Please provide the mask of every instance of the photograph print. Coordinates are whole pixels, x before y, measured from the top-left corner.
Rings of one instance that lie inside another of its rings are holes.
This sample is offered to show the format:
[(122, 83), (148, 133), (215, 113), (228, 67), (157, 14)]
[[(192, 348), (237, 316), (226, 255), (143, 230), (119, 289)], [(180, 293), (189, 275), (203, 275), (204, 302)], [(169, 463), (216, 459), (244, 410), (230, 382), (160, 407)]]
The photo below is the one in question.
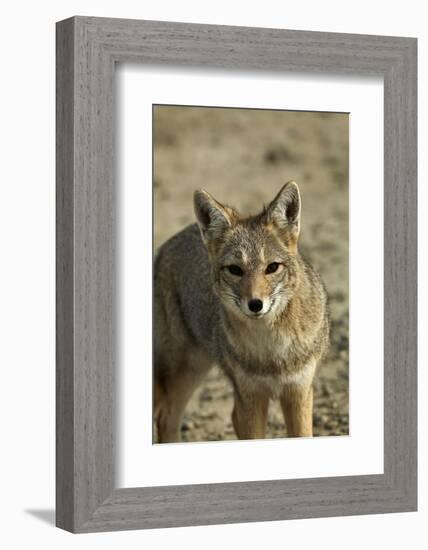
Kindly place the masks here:
[(349, 209), (348, 199), (349, 113), (273, 110), (171, 105), (153, 105), (153, 237), (154, 245), (153, 284), (153, 443), (197, 442), (349, 435), (349, 305), (348, 301)]

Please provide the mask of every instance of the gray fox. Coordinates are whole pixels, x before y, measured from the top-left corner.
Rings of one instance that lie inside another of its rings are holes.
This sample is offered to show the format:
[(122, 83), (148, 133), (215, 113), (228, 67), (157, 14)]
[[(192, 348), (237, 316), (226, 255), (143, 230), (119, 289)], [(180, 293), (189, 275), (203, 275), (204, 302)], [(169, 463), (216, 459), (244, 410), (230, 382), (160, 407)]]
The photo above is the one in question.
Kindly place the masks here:
[(233, 425), (238, 439), (264, 438), (269, 400), (279, 398), (283, 412), (288, 436), (312, 436), (313, 380), (317, 364), (327, 350), (329, 343), (329, 325), (326, 290), (319, 276), (313, 268), (299, 253), (298, 240), (300, 229), (301, 198), (297, 183), (287, 182), (269, 205), (256, 215), (242, 218), (235, 209), (219, 203), (205, 190), (197, 190), (194, 194), (194, 206), (197, 222), (180, 231), (161, 246), (156, 256), (154, 266), (154, 411), (159, 443), (180, 441), (181, 420), (188, 400), (213, 364), (219, 365), (230, 380), (234, 391)]

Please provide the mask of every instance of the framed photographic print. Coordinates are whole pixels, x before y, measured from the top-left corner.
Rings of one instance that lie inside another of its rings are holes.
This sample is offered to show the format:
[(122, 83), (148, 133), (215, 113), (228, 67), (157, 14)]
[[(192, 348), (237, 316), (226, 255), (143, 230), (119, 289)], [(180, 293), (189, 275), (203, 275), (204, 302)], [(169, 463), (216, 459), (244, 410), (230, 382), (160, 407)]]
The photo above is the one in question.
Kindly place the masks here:
[(79, 17), (57, 23), (57, 526), (73, 532), (85, 532), (409, 511), (417, 507), (416, 351), (416, 39), (406, 38)]

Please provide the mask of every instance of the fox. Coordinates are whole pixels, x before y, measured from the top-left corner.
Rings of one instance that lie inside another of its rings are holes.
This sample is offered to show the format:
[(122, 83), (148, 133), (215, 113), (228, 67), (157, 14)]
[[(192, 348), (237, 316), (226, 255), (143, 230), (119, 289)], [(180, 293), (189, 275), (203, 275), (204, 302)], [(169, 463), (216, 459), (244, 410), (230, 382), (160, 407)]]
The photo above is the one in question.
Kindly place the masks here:
[(257, 214), (244, 217), (234, 208), (219, 202), (205, 190), (195, 190), (193, 200), (196, 221), (173, 236), (159, 248), (154, 261), (154, 319), (154, 416), (158, 443), (179, 442), (182, 419), (189, 399), (212, 367), (218, 365), (230, 381), (233, 389), (232, 425), (238, 439), (265, 439), (269, 401), (279, 398), (288, 437), (313, 437), (313, 383), (318, 364), (325, 355), (329, 345), (329, 322), (327, 294), (320, 276), (300, 252), (298, 243), (301, 225), (301, 196), (297, 182), (288, 181), (270, 203)]

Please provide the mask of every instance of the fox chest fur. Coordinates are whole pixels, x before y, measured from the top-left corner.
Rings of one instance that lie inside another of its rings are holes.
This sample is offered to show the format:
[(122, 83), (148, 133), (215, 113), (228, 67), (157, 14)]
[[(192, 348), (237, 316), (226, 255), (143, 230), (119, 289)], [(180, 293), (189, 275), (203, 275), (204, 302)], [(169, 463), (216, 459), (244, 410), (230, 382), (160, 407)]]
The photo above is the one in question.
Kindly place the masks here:
[(230, 377), (235, 380), (240, 387), (245, 386), (252, 391), (260, 391), (275, 396), (280, 393), (283, 386), (287, 384), (303, 384), (314, 375), (316, 363), (311, 338), (302, 331), (294, 330), (284, 325), (276, 326), (263, 322), (250, 321), (234, 327), (224, 333), (228, 343), (228, 352), (223, 359), (223, 364)]
[(293, 350), (293, 343), (289, 334), (282, 330), (274, 330), (269, 324), (262, 322), (258, 322), (250, 321), (246, 323), (243, 323), (227, 332), (227, 338), (230, 344), (234, 349), (236, 354), (240, 359), (240, 363), (244, 362), (253, 365), (259, 371), (266, 371), (266, 365), (270, 365), (269, 371), (273, 374), (278, 373), (282, 370)]

